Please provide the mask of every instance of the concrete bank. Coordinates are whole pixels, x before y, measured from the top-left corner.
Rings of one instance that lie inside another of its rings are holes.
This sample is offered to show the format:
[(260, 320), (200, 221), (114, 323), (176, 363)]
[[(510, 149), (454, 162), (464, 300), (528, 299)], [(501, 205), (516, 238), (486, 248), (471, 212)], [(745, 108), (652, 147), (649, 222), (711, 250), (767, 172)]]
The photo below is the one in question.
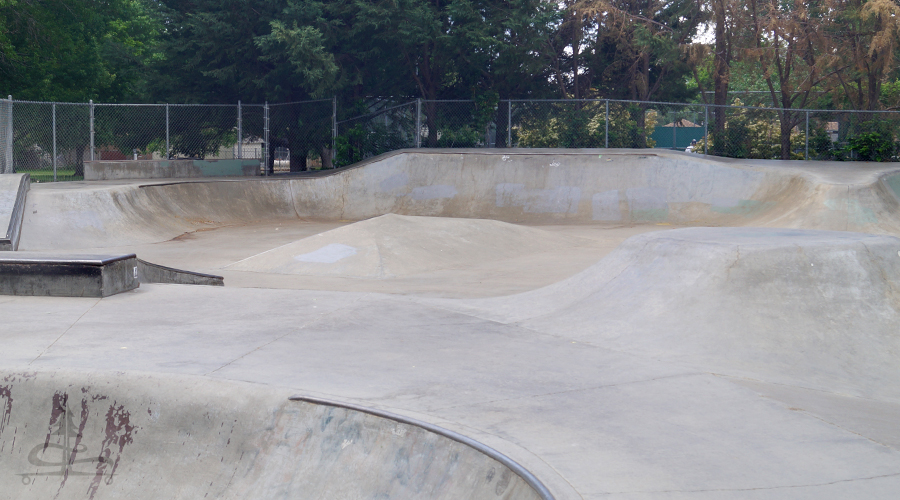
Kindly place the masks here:
[(364, 219), (388, 213), (449, 217), (483, 218), (522, 223), (665, 222), (673, 224), (788, 227), (900, 234), (900, 167), (887, 164), (813, 162), (737, 161), (676, 152), (648, 152), (644, 150), (405, 150), (387, 154), (345, 169), (302, 176), (273, 179), (137, 183), (133, 181), (42, 185), (33, 189), (25, 216), (24, 249), (57, 248), (61, 245), (84, 248), (164, 241), (193, 230), (279, 218)]
[(199, 498), (244, 499), (399, 498), (419, 499), (552, 499), (536, 478), (494, 451), (493, 457), (470, 445), (402, 418), (402, 422), (349, 406), (289, 399), (290, 393), (280, 389), (194, 377), (109, 373), (6, 371), (0, 373), (0, 461), (0, 490), (5, 498), (116, 499), (195, 499)]
[(599, 263), (572, 277), (544, 288), (512, 296), (473, 300), (421, 299), (486, 319), (629, 352), (701, 365), (716, 372), (726, 372), (862, 397), (900, 401), (900, 336), (895, 335), (900, 319), (900, 237), (843, 232), (758, 228), (688, 228), (642, 234), (628, 239)]

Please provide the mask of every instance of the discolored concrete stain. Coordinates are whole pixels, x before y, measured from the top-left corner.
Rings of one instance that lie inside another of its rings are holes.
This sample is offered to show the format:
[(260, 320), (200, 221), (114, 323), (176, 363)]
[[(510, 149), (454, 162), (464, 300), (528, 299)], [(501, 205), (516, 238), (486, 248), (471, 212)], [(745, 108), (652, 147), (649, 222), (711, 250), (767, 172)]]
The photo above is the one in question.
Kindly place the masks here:
[(528, 189), (524, 184), (508, 183), (500, 183), (495, 186), (496, 198), (496, 206), (501, 208), (508, 207), (522, 207), (525, 213), (534, 213), (538, 214), (545, 213), (574, 214), (578, 212), (578, 208), (581, 197), (581, 189), (576, 187), (564, 186), (545, 189)]
[(897, 198), (900, 198), (900, 174), (896, 174), (885, 177), (885, 182)]
[(669, 205), (667, 201), (667, 192), (665, 188), (648, 187), (632, 188), (626, 190), (626, 196), (632, 221), (649, 222), (661, 222), (667, 220), (669, 211)]
[(411, 193), (412, 199), (417, 200), (446, 199), (455, 197), (458, 193), (456, 187), (451, 185), (441, 184), (443, 185), (422, 186), (414, 188)]
[(379, 187), (382, 192), (391, 193), (401, 190), (407, 186), (409, 182), (409, 177), (407, 173), (404, 172), (392, 175), (383, 180), (379, 183)]
[(715, 199), (711, 209), (713, 212), (731, 215), (749, 216), (761, 213), (774, 207), (776, 203), (768, 201), (748, 200), (737, 200)]
[(878, 217), (871, 208), (863, 206), (858, 200), (852, 199), (827, 199), (824, 203), (827, 208), (842, 213), (846, 213), (849, 223), (858, 226), (878, 223)]
[(598, 221), (608, 221), (610, 222), (622, 220), (622, 212), (620, 208), (620, 201), (619, 190), (610, 190), (598, 193), (595, 193), (592, 197), (592, 219)]

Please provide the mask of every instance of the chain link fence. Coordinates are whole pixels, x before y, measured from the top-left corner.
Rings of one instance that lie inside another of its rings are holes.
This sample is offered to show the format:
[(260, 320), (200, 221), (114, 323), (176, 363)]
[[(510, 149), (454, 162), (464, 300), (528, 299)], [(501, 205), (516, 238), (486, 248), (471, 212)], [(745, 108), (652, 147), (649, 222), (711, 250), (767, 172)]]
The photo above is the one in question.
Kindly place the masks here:
[(267, 160), (267, 172), (271, 175), (279, 173), (298, 172), (312, 169), (331, 168), (332, 152), (331, 154), (334, 100), (323, 100), (275, 104), (268, 105), (269, 133), (267, 144), (271, 144), (270, 154)]
[(387, 99), (379, 99), (351, 111), (351, 114), (362, 113), (358, 116), (335, 122), (336, 126), (334, 141), (334, 166), (345, 166), (393, 150), (417, 147), (420, 140), (417, 128), (421, 131), (419, 101), (399, 102)]
[(85, 161), (193, 159), (259, 159), (261, 176), (348, 165), (385, 152), (406, 148), (658, 148), (736, 158), (761, 159), (900, 161), (900, 112), (887, 111), (794, 110), (744, 104), (739, 99), (732, 106), (608, 100), (506, 100), (500, 101), (371, 99), (350, 109), (338, 110), (334, 99), (288, 103), (219, 105), (59, 103), (0, 100), (0, 173), (28, 172), (36, 182), (82, 179)]

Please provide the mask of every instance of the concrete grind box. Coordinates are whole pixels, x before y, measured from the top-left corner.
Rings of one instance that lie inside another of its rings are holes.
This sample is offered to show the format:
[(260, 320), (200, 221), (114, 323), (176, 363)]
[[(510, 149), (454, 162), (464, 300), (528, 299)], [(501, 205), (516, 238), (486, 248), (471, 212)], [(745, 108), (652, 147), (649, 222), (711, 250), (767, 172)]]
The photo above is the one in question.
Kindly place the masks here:
[(12, 252), (0, 256), (0, 294), (6, 295), (78, 297), (105, 297), (138, 288), (137, 257), (133, 254), (115, 256), (103, 255), (55, 255), (32, 252)]

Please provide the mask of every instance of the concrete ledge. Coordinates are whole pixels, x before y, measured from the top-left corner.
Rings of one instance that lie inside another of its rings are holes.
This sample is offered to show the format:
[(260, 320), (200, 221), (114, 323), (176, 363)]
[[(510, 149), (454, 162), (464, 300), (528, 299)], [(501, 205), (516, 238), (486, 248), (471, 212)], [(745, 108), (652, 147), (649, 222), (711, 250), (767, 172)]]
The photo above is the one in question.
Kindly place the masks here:
[(153, 283), (176, 284), (217, 286), (224, 286), (224, 278), (221, 276), (212, 275), (196, 272), (181, 270), (167, 267), (137, 259), (137, 270), (140, 283)]
[(137, 261), (135, 254), (121, 255), (60, 255), (32, 252), (15, 252), (0, 256), (0, 295), (50, 296), (71, 297), (105, 297), (138, 288)]
[(5, 174), (0, 177), (0, 231), (6, 230), (0, 236), (0, 251), (15, 251), (18, 247), (24, 213), (24, 206), (27, 193), (30, 187), (30, 174)]
[(193, 178), (235, 176), (258, 176), (260, 171), (260, 161), (256, 159), (250, 160), (196, 160), (187, 159), (183, 160), (147, 160), (125, 161), (97, 161), (85, 163), (85, 181), (100, 180), (143, 179), (170, 178)]

